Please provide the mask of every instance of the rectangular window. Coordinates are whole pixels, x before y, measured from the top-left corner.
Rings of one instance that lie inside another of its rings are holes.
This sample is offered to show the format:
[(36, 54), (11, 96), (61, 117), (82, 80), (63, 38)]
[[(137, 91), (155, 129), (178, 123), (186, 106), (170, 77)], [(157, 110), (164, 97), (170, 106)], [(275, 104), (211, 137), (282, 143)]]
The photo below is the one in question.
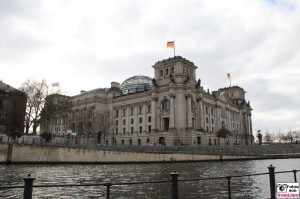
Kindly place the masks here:
[(149, 125), (148, 128), (148, 133), (151, 133), (151, 125)]
[(115, 129), (116, 135), (118, 135), (118, 128)]
[(139, 133), (142, 134), (142, 126), (140, 126), (139, 129)]
[(206, 131), (209, 132), (209, 128), (210, 127), (206, 126)]
[(142, 107), (139, 107), (139, 114), (142, 114)]
[(151, 116), (148, 116), (148, 121), (150, 124), (151, 120)]
[(197, 145), (201, 145), (201, 137), (197, 137)]
[(126, 114), (126, 109), (123, 109), (123, 115), (125, 118)]
[(131, 127), (131, 133), (132, 135), (134, 131), (134, 127)]
[(151, 105), (148, 105), (148, 113), (151, 113)]
[(123, 119), (123, 125), (126, 125), (126, 119)]
[(211, 131), (214, 132), (214, 127), (212, 127)]
[(214, 119), (212, 117), (211, 122), (212, 120), (212, 124), (214, 124)]
[(131, 124), (134, 124), (134, 118), (131, 118)]
[(134, 108), (131, 108), (131, 115), (134, 115)]
[(139, 118), (139, 123), (142, 123), (142, 117)]
[(208, 117), (206, 117), (206, 123), (208, 123)]
[(118, 120), (116, 120), (115, 125), (118, 126)]
[(126, 128), (123, 128), (123, 134), (124, 136), (126, 132)]
[(124, 140), (121, 140), (122, 145), (124, 145)]
[(214, 111), (212, 107), (211, 110), (211, 115), (214, 115)]
[(205, 111), (206, 109), (206, 115), (208, 115), (208, 107), (206, 107)]

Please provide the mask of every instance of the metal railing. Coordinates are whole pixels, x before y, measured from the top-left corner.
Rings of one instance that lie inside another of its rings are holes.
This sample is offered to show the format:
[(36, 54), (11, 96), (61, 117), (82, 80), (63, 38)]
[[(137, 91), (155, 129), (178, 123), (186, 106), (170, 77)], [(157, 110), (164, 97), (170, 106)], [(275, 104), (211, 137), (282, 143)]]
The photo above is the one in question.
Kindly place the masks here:
[[(147, 153), (166, 153), (189, 154), (212, 155), (244, 156), (262, 156), (267, 157), (271, 156), (275, 157), (290, 156), (300, 157), (300, 144), (290, 144), (288, 145), (284, 144), (280, 145), (276, 145), (276, 147), (268, 146), (259, 146), (261, 145), (249, 146), (245, 145), (245, 146), (234, 145), (228, 146), (207, 146), (203, 145), (193, 146), (159, 146), (161, 145), (153, 146), (138, 146), (116, 145), (110, 145), (86, 144), (77, 144), (70, 142), (54, 142), (46, 143), (41, 141), (42, 142), (26, 143), (28, 142), (16, 143), (9, 142), (12, 144), (27, 145), (31, 145), (51, 147), (57, 147), (85, 149), (95, 150), (116, 151), (132, 152)], [(2, 142), (1, 144), (7, 144), (7, 142)]]
[(3, 189), (16, 189), (18, 188), (23, 189), (23, 199), (32, 199), (33, 192), (33, 188), (58, 187), (77, 187), (98, 186), (102, 186), (106, 187), (106, 198), (109, 199), (111, 195), (111, 186), (126, 186), (144, 184), (171, 183), (171, 199), (179, 199), (178, 190), (178, 182), (193, 182), (197, 181), (218, 180), (223, 179), (227, 180), (227, 188), (228, 198), (230, 199), (232, 198), (231, 183), (231, 178), (237, 178), (253, 176), (265, 175), (269, 175), (270, 198), (275, 199), (276, 189), (275, 178), (275, 174), (284, 173), (294, 173), (294, 182), (297, 182), (297, 175), (296, 175), (299, 170), (285, 171), (275, 172), (275, 168), (271, 164), (268, 168), (269, 172), (263, 173), (250, 174), (240, 175), (227, 176), (217, 177), (205, 178), (183, 179), (178, 179), (179, 175), (176, 171), (170, 172), (171, 178), (170, 180), (151, 181), (129, 182), (118, 182), (114, 183), (110, 182), (101, 183), (71, 184), (60, 184), (52, 185), (46, 184), (34, 185), (33, 182), (36, 179), (29, 174), (23, 178), (24, 181), (24, 185), (12, 186), (0, 186), (0, 190)]

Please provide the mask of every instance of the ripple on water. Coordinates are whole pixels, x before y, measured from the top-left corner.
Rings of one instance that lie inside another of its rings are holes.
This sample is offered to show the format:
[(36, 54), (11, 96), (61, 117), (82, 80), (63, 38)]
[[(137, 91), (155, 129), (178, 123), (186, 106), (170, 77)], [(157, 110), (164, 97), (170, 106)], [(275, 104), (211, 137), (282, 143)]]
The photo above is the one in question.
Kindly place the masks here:
[[(36, 178), (34, 184), (74, 184), (101, 183), (109, 181), (113, 183), (126, 182), (167, 180), (171, 179), (170, 173), (175, 170), (180, 173), (179, 179), (197, 178), (216, 177), (232, 175), (237, 175), (268, 172), (267, 168), (271, 163), (276, 167), (276, 171), (299, 169), (300, 159), (287, 159), (283, 160), (266, 160), (215, 162), (181, 163), (152, 164), (114, 165), (8, 165), (0, 165), (0, 181), (2, 185), (22, 185), (24, 176), (30, 173)], [(227, 187), (227, 179), (186, 182), (179, 182), (179, 198), (195, 199), (202, 198), (227, 198), (228, 194)], [(148, 184), (124, 186), (111, 186), (111, 198), (117, 199), (132, 198), (154, 199), (158, 198), (162, 199), (171, 197), (171, 183), (163, 183), (161, 184)], [(66, 187), (44, 188), (34, 188), (33, 197), (42, 199), (55, 198), (82, 198), (97, 199), (106, 197), (106, 187), (101, 187), (90, 186), (88, 187)], [(269, 198), (269, 193), (268, 176), (264, 175), (231, 179), (231, 188), (233, 198)], [(22, 189), (10, 189), (8, 190), (0, 190), (0, 194), (1, 198), (22, 198)], [(294, 179), (292, 174), (279, 174), (275, 178), (286, 182), (290, 182)]]

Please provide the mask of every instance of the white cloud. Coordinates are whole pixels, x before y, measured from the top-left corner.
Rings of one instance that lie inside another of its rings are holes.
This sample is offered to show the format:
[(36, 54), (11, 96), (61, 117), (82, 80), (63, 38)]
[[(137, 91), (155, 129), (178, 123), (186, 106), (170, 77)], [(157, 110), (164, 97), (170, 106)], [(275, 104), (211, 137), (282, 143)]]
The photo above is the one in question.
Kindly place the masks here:
[(183, 0), (150, 1), (142, 0), (81, 1), (77, 0), (59, 0), (25, 1), (21, 0), (13, 1), (5, 0), (0, 2), (0, 79), (13, 86), (17, 87), (28, 78), (40, 79), (44, 78), (50, 82), (60, 82), (61, 87), (64, 92), (71, 95), (76, 94), (80, 91), (109, 86), (111, 81), (121, 82), (132, 75), (143, 74), (153, 77), (153, 70), (152, 66), (156, 61), (173, 56), (172, 50), (166, 48), (166, 41), (175, 40), (177, 54), (186, 58), (198, 65), (197, 76), (202, 79), (204, 87), (213, 90), (230, 85), (226, 79), (226, 74), (230, 71), (232, 78), (232, 84), (242, 86), (247, 92), (247, 98), (253, 107), (253, 123), (254, 129), (278, 129), (299, 128), (299, 93), (300, 87), (298, 83), (300, 56), (300, 40), (298, 36), (300, 29), (300, 14), (299, 10), (300, 2), (296, 0), (231, 0), (227, 1), (219, 0), (194, 0), (187, 2)]

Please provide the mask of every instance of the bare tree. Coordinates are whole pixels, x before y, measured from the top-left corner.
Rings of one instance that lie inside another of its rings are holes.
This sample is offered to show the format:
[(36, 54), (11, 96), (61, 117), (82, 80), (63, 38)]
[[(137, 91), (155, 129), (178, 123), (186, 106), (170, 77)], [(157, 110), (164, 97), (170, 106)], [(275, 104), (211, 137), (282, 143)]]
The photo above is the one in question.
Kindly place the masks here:
[(263, 138), (266, 143), (270, 143), (273, 142), (272, 137), (268, 130), (266, 130), (266, 132), (264, 134)]
[(109, 134), (110, 129), (113, 123), (111, 118), (110, 117), (110, 112), (106, 110), (107, 111), (100, 112), (96, 112), (94, 115), (94, 127), (95, 131), (98, 135), (98, 139), (101, 144), (101, 140), (103, 140), (104, 144), (107, 137)]
[(45, 99), (48, 94), (49, 87), (47, 83), (44, 79), (40, 82), (33, 80), (28, 79), (27, 81), (22, 84), (20, 90), (26, 93), (27, 97), (27, 103), (25, 119), (25, 133), (29, 133), (29, 130), (32, 126), (33, 132), (35, 135), (40, 124), (40, 120), (41, 112), (45, 102)]

